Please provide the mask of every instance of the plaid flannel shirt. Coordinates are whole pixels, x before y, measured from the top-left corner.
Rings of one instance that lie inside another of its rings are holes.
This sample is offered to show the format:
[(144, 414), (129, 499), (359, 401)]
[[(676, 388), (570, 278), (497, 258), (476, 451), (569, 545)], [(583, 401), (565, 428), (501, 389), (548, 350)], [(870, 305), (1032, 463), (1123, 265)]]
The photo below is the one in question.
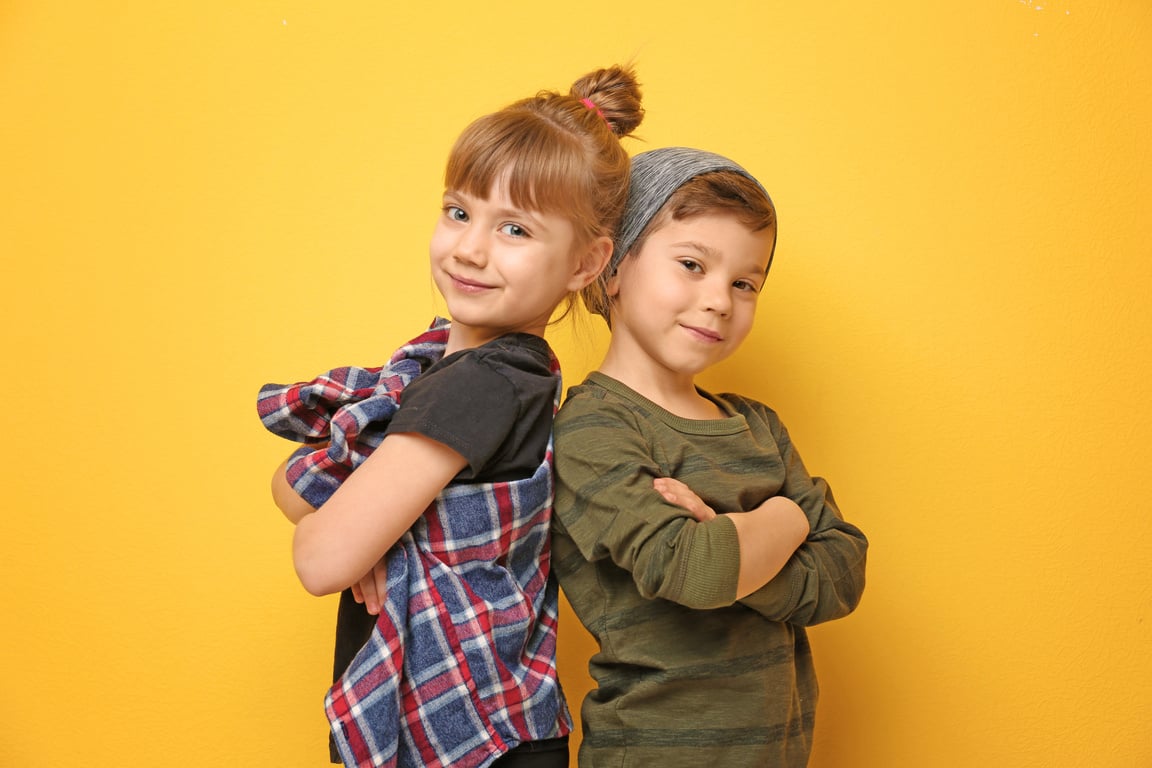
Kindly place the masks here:
[[(349, 766), (454, 766), (470, 768), (485, 766), (520, 743), (568, 734), (572, 725), (555, 672), (558, 592), (550, 573), (549, 526), (553, 495), (551, 438), (544, 460), (531, 477), (509, 482), (454, 484), (445, 489), (387, 554), (388, 594), (370, 640), (326, 696), (325, 706), (342, 759)], [(429, 331), (398, 350), (385, 368), (339, 368), (310, 382), (289, 387), (263, 387), (257, 409), (269, 430), (294, 439), (331, 439), (327, 450), (300, 449), (289, 464), (289, 480), (303, 497), (318, 507), (381, 440), (405, 385), (443, 355), (448, 323), (438, 318)], [(551, 358), (557, 378), (556, 407), (561, 393), (558, 364)]]
[(382, 441), (389, 423), (399, 405), (400, 393), (410, 381), (442, 358), (448, 336), (449, 320), (436, 318), (429, 329), (397, 350), (386, 366), (369, 368), (345, 367), (334, 369), (308, 382), (287, 386), (269, 383), (260, 389), (256, 409), (266, 428), (278, 435), (298, 442), (313, 443), (329, 441), (325, 450), (305, 444), (290, 458), (287, 468), (287, 479), (296, 492), (314, 507), (320, 507), (349, 475)]

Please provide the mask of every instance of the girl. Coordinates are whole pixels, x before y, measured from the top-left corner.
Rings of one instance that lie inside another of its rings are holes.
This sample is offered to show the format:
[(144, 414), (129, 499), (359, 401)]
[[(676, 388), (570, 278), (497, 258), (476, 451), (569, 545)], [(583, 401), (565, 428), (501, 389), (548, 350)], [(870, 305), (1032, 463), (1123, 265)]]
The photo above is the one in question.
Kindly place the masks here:
[(580, 766), (805, 766), (811, 748), (817, 688), (805, 627), (845, 615), (855, 608), (863, 588), (867, 539), (841, 516), (826, 482), (809, 474), (774, 411), (756, 401), (734, 394), (713, 395), (695, 387), (696, 375), (734, 353), (749, 332), (776, 242), (776, 213), (765, 191), (744, 169), (723, 157), (693, 149), (672, 148), (643, 153), (633, 160), (630, 192), (611, 267), (592, 304), (609, 319), (613, 337), (600, 369), (571, 391), (555, 422), (557, 486), (553, 542), (557, 575), (573, 609), (601, 646), (589, 668), (599, 687), (584, 700)]
[(551, 425), (560, 392), (558, 364), (542, 335), (557, 307), (596, 279), (612, 252), (611, 237), (624, 205), (629, 159), (618, 141), (642, 120), (639, 89), (631, 70), (610, 67), (582, 77), (566, 95), (545, 92), (474, 121), (459, 137), (448, 158), (443, 206), (430, 246), (432, 277), (451, 315), (396, 352), (384, 368), (338, 368), (308, 383), (261, 389), (260, 417), (272, 432), (308, 443), (279, 467), (273, 478), (273, 499), (295, 525), (292, 557), (301, 582), (313, 595), (344, 591), (338, 616), (335, 682), (325, 701), (336, 749), (346, 765), (567, 766), (566, 740), (571, 724), (555, 672), (556, 586), (550, 577)]

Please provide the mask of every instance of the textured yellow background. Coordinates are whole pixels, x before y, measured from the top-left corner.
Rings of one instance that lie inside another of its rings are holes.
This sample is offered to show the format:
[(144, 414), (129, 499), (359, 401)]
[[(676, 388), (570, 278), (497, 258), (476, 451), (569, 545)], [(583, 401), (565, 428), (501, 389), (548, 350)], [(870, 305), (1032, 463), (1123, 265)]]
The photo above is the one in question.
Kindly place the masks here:
[[(812, 631), (822, 685), (813, 767), (1152, 765), (1152, 595), (1151, 448), (1152, 296), (1152, 7), (1142, 0), (978, 0), (966, 3), (718, 2), (675, 9), (666, 2), (499, 3), (283, 2), (114, 3), (8, 0), (0, 4), (0, 257), (4, 456), (0, 570), (5, 628), (0, 639), (0, 766), (325, 766), (322, 696), (329, 670), (334, 601), (309, 598), (291, 574), (288, 526), (270, 504), (266, 478), (287, 446), (260, 429), (252, 402), (261, 382), (303, 379), (337, 363), (375, 364), (437, 311), (424, 260), (448, 145), (469, 119), (543, 87), (562, 88), (587, 69), (635, 57), (650, 113), (631, 149), (686, 143), (730, 154), (760, 176), (780, 207), (780, 245), (755, 332), (740, 354), (704, 383), (761, 397), (781, 411), (813, 471), (828, 476), (847, 515), (872, 537), (868, 593), (856, 615)], [(599, 359), (606, 338), (595, 322), (553, 335), (571, 384)], [(579, 705), (590, 642), (565, 614), (561, 666), (573, 706)]]

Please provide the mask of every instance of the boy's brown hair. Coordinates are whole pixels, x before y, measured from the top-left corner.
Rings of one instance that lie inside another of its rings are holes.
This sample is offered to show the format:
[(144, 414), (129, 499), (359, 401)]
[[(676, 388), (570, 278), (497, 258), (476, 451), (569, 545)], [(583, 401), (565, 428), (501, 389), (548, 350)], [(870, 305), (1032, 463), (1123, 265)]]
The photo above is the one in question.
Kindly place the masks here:
[[(622, 260), (641, 249), (649, 236), (672, 221), (679, 221), (705, 215), (730, 215), (753, 232), (772, 229), (773, 242), (768, 263), (769, 268), (775, 245), (776, 214), (773, 203), (761, 185), (743, 170), (725, 170), (706, 172), (690, 177), (676, 188), (634, 238), (628, 241), (629, 233), (624, 234), (625, 241), (617, 240), (617, 249), (626, 248), (627, 252), (614, 254), (610, 267), (583, 291), (584, 303), (593, 311), (609, 319), (609, 300), (606, 289), (608, 281)], [(643, 191), (634, 189), (625, 218), (639, 209), (644, 205)], [(655, 150), (653, 156), (662, 152), (694, 152), (675, 148), (668, 150)]]
[(769, 228), (775, 229), (776, 217), (773, 205), (757, 182), (744, 175), (729, 171), (719, 171), (694, 177), (677, 189), (644, 229), (629, 248), (630, 253), (638, 251), (650, 235), (671, 221), (679, 221), (707, 214), (730, 214), (753, 233)]

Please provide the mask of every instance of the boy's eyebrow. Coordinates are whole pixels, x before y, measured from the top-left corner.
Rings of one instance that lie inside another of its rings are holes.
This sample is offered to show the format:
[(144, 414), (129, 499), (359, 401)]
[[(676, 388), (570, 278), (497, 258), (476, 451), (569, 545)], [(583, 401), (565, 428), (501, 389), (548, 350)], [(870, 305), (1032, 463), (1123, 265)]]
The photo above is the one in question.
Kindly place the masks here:
[(687, 247), (709, 256), (716, 256), (720, 254), (718, 250), (702, 242), (689, 240), (672, 243), (670, 247)]
[[(697, 251), (703, 255), (716, 258), (721, 252), (705, 243), (698, 241), (686, 240), (672, 243), (670, 247), (686, 247)], [(767, 269), (761, 266), (757, 263), (751, 263), (742, 270), (751, 275), (758, 275), (763, 276)]]
[(758, 262), (750, 264), (746, 269), (747, 274), (757, 275), (761, 279), (766, 278), (767, 272), (772, 260), (768, 259), (765, 266), (763, 266)]

